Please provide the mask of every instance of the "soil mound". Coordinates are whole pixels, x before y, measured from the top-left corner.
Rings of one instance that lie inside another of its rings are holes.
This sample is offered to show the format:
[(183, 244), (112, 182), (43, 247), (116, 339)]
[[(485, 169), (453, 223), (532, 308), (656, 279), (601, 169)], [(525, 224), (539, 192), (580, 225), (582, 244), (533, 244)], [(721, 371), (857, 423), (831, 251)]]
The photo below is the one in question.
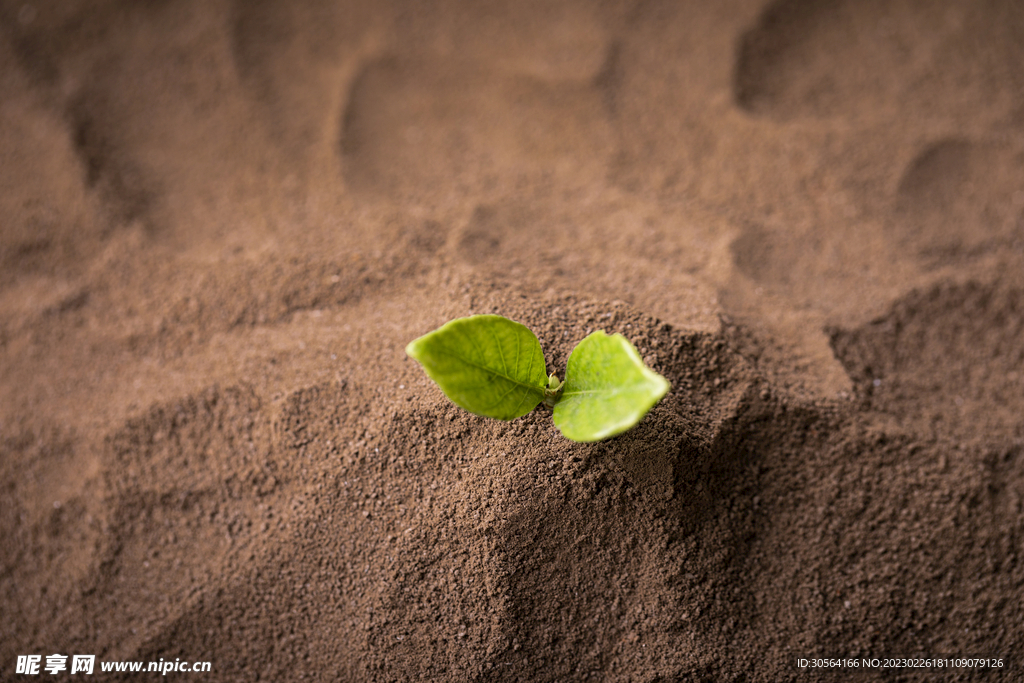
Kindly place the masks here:
[[(850, 680), (1019, 680), (1024, 635), (1024, 59), (1024, 15), (1018, 2), (587, 2), (538, 3), (172, 0), (157, 3), (0, 1), (0, 681), (14, 678), (20, 655), (91, 654), (105, 662), (210, 662), (203, 680), (490, 681)], [(537, 332), (551, 371), (562, 373), (571, 348), (593, 329), (623, 333), (673, 388), (635, 429), (601, 444), (566, 441), (543, 409), (506, 424), (457, 410), (402, 349), (452, 317), (498, 312)], [(880, 671), (801, 669), (799, 657), (882, 658), (895, 655), (1003, 657), (1003, 668)], [(139, 674), (96, 671), (114, 681)]]

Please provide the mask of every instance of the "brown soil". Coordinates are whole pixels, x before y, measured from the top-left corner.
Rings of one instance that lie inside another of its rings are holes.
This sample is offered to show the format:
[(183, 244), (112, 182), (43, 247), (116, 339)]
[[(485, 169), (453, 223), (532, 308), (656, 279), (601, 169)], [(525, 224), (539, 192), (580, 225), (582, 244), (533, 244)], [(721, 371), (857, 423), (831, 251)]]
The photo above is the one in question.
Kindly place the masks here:
[[(522, 2), (305, 0), (0, 1), (0, 680), (13, 679), (17, 654), (94, 653), (101, 660), (207, 660), (214, 670), (194, 680), (545, 681), (1021, 680), (1024, 626), (1024, 10), (1018, 1)], [(451, 405), (403, 351), (405, 343), (456, 316), (495, 311), (534, 328), (555, 371), (589, 329), (623, 332), (673, 390), (634, 431), (600, 444), (564, 440), (541, 409), (509, 424), (472, 416)], [(979, 655), (1009, 658), (1003, 671), (810, 671), (797, 668), (798, 656)]]

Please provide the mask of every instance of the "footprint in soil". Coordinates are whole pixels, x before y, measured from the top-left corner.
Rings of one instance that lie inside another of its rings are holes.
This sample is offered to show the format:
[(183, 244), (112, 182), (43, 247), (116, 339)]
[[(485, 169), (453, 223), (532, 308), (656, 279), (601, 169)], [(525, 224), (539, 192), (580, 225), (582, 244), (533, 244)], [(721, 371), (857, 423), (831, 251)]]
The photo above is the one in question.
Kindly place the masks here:
[(926, 267), (935, 267), (983, 255), (999, 249), (1024, 251), (1024, 151), (993, 143), (977, 143), (957, 138), (948, 138), (933, 143), (924, 148), (904, 171), (895, 196), (893, 218), (895, 239), (918, 256)]
[(905, 118), (972, 117), (978, 111), (998, 110), (1005, 115), (1019, 110), (1024, 79), (1024, 16), (1015, 0), (984, 3), (866, 0), (778, 0), (767, 7), (757, 23), (741, 37), (734, 75), (734, 97), (740, 107), (751, 113), (778, 119), (805, 117), (860, 117), (887, 111)]
[(253, 99), (258, 116), (267, 122), (271, 135), (290, 170), (303, 176), (304, 183), (326, 176), (336, 183), (338, 132), (335, 122), (342, 116), (353, 81), (364, 63), (379, 50), (380, 36), (393, 18), (390, 9), (379, 4), (322, 0), (299, 3), (286, 3), (273, 0), (239, 0), (233, 4), (231, 15), (231, 48), (241, 81)]
[(576, 180), (603, 172), (606, 157), (613, 146), (599, 88), (591, 83), (552, 81), (506, 71), (488, 65), (436, 59), (427, 62), (395, 55), (367, 63), (353, 81), (342, 118), (339, 149), (347, 188), (362, 196), (416, 196), (436, 193), (442, 186), (452, 193), (490, 193), (526, 179), (542, 180), (554, 173)]
[(964, 284), (942, 283), (931, 288), (910, 293), (894, 303), (887, 314), (857, 329), (830, 331), (833, 349), (871, 408), (894, 415), (923, 434), (935, 434), (999, 444), (1024, 439), (1024, 425), (1020, 420), (1024, 387), (1024, 292), (1017, 286), (969, 282)]
[(806, 239), (797, 241), (785, 231), (777, 233), (758, 225), (751, 225), (741, 231), (739, 235), (730, 243), (730, 250), (733, 262), (738, 270), (756, 283), (779, 287), (784, 289), (793, 283), (794, 276), (802, 271), (798, 266), (801, 256), (807, 253), (810, 248)]

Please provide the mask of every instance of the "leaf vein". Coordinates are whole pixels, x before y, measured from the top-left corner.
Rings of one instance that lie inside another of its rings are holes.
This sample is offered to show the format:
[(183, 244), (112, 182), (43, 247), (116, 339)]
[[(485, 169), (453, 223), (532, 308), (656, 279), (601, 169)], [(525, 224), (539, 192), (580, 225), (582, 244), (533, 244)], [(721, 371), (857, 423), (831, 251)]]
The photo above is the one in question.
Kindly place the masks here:
[(543, 393), (543, 387), (521, 381), (475, 362), (468, 360), (462, 356), (442, 349), (435, 349), (433, 353), (450, 357), (463, 363), (493, 375), (500, 377), (523, 387), (534, 390), (540, 393)]
[(501, 342), (500, 341), (492, 328), (488, 328), (488, 331), (493, 339), (499, 353), (499, 357), (500, 357), (505, 374), (508, 375), (507, 364), (505, 360)]

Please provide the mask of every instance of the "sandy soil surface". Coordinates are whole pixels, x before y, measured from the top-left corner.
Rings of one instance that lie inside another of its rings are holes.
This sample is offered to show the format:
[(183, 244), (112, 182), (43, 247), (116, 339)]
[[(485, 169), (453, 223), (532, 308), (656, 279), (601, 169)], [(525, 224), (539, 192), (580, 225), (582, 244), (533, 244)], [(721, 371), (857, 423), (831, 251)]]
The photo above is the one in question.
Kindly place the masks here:
[[(13, 679), (17, 655), (94, 654), (102, 661), (211, 661), (212, 671), (189, 680), (476, 681), (872, 680), (881, 673), (800, 670), (798, 657), (966, 655), (1008, 657), (1004, 670), (888, 671), (886, 680), (1021, 680), (1024, 648), (1024, 7), (1018, 1), (790, 0), (543, 2), (256, 0), (1, 0), (0, 21), (0, 680)], [(623, 332), (673, 389), (635, 430), (598, 445), (567, 442), (541, 409), (509, 424), (472, 416), (451, 405), (403, 350), (407, 342), (452, 318), (487, 311), (512, 317), (537, 331), (553, 371), (590, 329)]]

